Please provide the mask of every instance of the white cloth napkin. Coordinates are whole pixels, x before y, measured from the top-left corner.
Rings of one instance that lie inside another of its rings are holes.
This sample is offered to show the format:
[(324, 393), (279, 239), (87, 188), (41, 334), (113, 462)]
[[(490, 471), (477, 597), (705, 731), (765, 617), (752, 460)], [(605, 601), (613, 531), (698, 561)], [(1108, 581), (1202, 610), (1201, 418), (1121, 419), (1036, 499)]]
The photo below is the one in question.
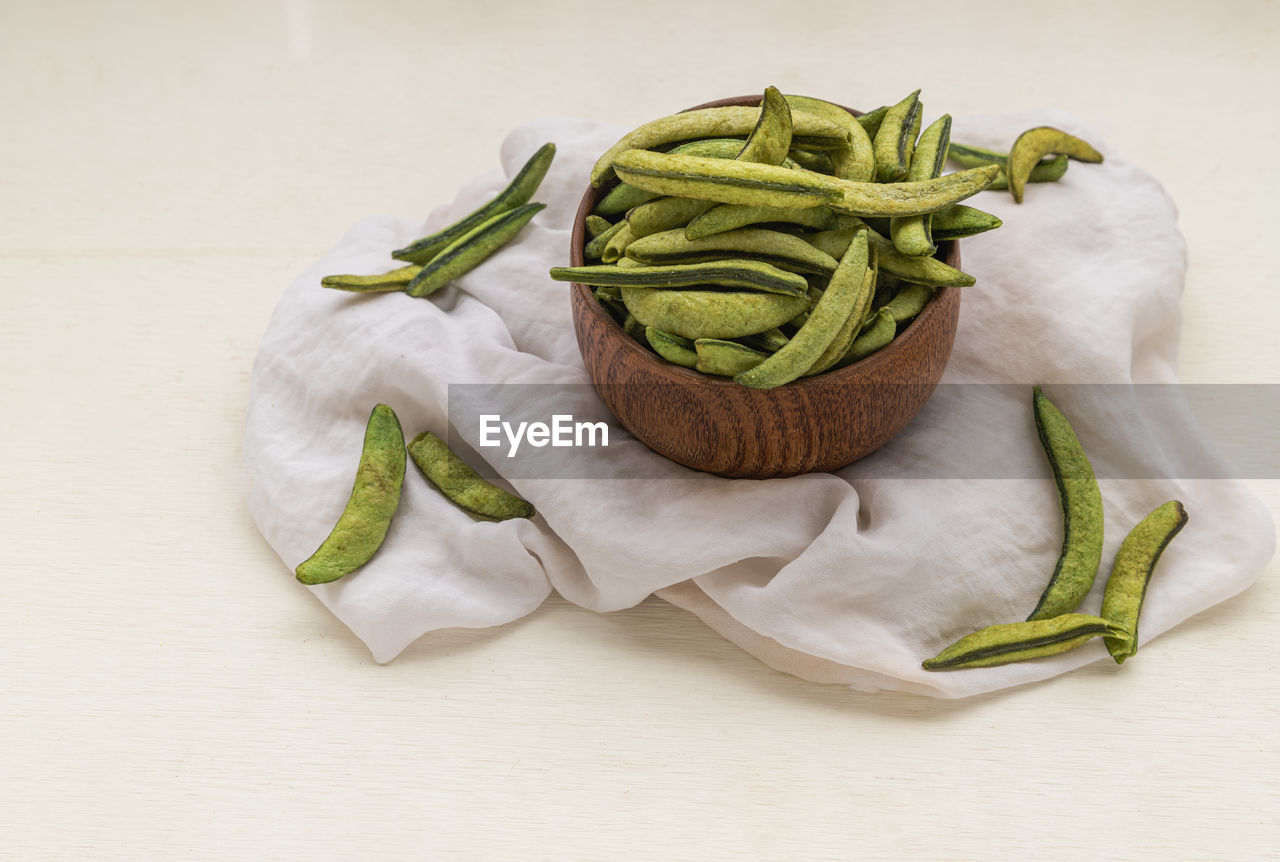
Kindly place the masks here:
[[(539, 510), (534, 521), (479, 522), (450, 503), (409, 466), (398, 512), (381, 551), (356, 574), (312, 590), (385, 663), (432, 629), (501, 625), (531, 612), (554, 588), (569, 600), (599, 612), (627, 608), (654, 593), (699, 616), (720, 633), (776, 668), (812, 680), (845, 684), (864, 691), (895, 690), (954, 698), (1042, 679), (1108, 657), (1100, 641), (1053, 658), (995, 668), (930, 673), (919, 662), (975, 627), (1024, 619), (1053, 568), (1062, 538), (1057, 490), (1047, 472), (1015, 478), (859, 478), (858, 470), (763, 481), (712, 478), (666, 462), (614, 425), (609, 449), (582, 454), (598, 460), (594, 479), (508, 478)], [(593, 160), (625, 130), (585, 120), (556, 118), (534, 122), (512, 133), (501, 147), (502, 170), (479, 176), (423, 223), (396, 217), (365, 218), (285, 292), (271, 319), (254, 368), (245, 435), (252, 516), (290, 573), (327, 535), (349, 494), (367, 414), (377, 401), (396, 409), (408, 439), (422, 430), (448, 432), (447, 386), (452, 383), (587, 383), (570, 319), (569, 286), (549, 280), (548, 267), (567, 264), (571, 223)], [(1075, 165), (1057, 184), (1031, 185), (1020, 207), (1004, 192), (985, 192), (969, 202), (1004, 218), (1003, 229), (962, 242), (964, 268), (978, 279), (965, 291), (957, 340), (943, 382), (1025, 384), (1016, 416), (966, 434), (1001, 435), (1012, 451), (1043, 462), (1030, 417), (1030, 384), (1174, 383), (1185, 255), (1173, 205), (1157, 181), (1102, 146), (1104, 166)], [(1141, 623), (1142, 642), (1246, 588), (1262, 572), (1275, 547), (1274, 524), (1263, 505), (1236, 480), (1102, 479), (1107, 531), (1102, 572), (1082, 611), (1096, 613), (1109, 563), (1122, 537), (1145, 513), (1167, 499), (1183, 500), (1191, 522), (1165, 553), (1148, 595)], [(559, 153), (536, 198), (550, 205), (507, 248), (427, 300), (396, 294), (359, 296), (318, 287), (326, 273), (377, 273), (393, 267), (389, 251), (457, 219), (498, 192), (535, 148), (554, 140)], [(955, 119), (955, 139), (1005, 149), (1020, 130), (1046, 123), (1100, 142), (1097, 133), (1059, 111)], [(1111, 427), (1066, 386), (1060, 403), (1093, 453), (1113, 436), (1131, 438), (1142, 429)], [(905, 437), (876, 453), (877, 476), (908, 473), (922, 453)], [(911, 428), (948, 433), (947, 403), (937, 394)], [(484, 456), (501, 475), (504, 454), (485, 448)], [(1158, 649), (1134, 659), (1160, 661)]]

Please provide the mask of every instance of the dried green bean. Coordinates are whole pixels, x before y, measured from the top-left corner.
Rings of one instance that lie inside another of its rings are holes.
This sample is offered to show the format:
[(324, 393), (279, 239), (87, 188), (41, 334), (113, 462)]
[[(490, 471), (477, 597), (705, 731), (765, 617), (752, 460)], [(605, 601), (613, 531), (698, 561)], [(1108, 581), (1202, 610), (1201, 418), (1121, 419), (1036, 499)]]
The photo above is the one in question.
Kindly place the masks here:
[(804, 96), (787, 95), (787, 102), (794, 109), (804, 111), (828, 120), (845, 131), (848, 142), (846, 147), (832, 152), (831, 170), (835, 176), (848, 180), (863, 182), (873, 180), (875, 173), (875, 153), (873, 144), (865, 129), (848, 111), (832, 103)]
[[(760, 114), (760, 108), (732, 106), (688, 111), (649, 122), (628, 133), (605, 152), (597, 161), (591, 172), (591, 184), (598, 187), (611, 176), (615, 160), (624, 151), (635, 149), (645, 150), (677, 141), (684, 141), (699, 138), (718, 138), (749, 134), (757, 124)], [(801, 112), (792, 112), (793, 139), (799, 145), (824, 149), (841, 145), (844, 140), (843, 132), (826, 120)]]
[(772, 223), (787, 223), (818, 230), (829, 230), (839, 227), (839, 219), (829, 208), (821, 206), (804, 208), (719, 204), (690, 221), (685, 229), (685, 235), (690, 241), (755, 224)]
[(824, 293), (801, 328), (782, 348), (754, 367), (737, 375), (735, 379), (740, 385), (760, 389), (776, 388), (801, 376), (814, 364), (832, 342), (858, 302), (867, 271), (869, 255), (865, 228), (853, 238), (830, 280)]
[(663, 289), (695, 287), (699, 285), (713, 285), (803, 297), (808, 284), (803, 276), (782, 270), (766, 262), (747, 260), (718, 260), (699, 263), (625, 268), (607, 265), (576, 267), (553, 267), (549, 273), (553, 280), (595, 285), (624, 287), (629, 286)]
[(855, 338), (839, 364), (843, 366), (860, 360), (878, 351), (891, 343), (896, 334), (896, 322), (891, 312), (885, 308), (881, 308), (872, 315), (865, 324), (859, 335)]
[(525, 164), (504, 190), (486, 204), (439, 232), (418, 240), (406, 247), (392, 252), (392, 258), (416, 264), (426, 264), (447, 247), (499, 214), (515, 209), (529, 202), (545, 176), (555, 155), (556, 149), (552, 142), (541, 147)]
[(742, 228), (693, 240), (687, 239), (683, 229), (669, 230), (634, 240), (627, 248), (627, 256), (649, 265), (689, 263), (743, 257), (766, 262), (783, 269), (818, 274), (829, 274), (836, 269), (837, 261), (798, 236), (760, 228)]
[(934, 288), (926, 285), (907, 283), (900, 288), (891, 301), (883, 307), (892, 313), (897, 324), (906, 323), (918, 315), (933, 296)]
[(622, 290), (623, 299), (628, 309), (640, 322), (692, 340), (702, 338), (729, 339), (766, 331), (779, 326), (806, 309), (808, 302), (804, 296), (789, 296), (772, 293), (692, 290), (656, 290), (642, 287), (624, 286)]
[(512, 239), (546, 204), (531, 203), (503, 212), (484, 222), (440, 251), (404, 289), (410, 296), (419, 297), (427, 296), (480, 264)]
[[(940, 176), (947, 152), (951, 125), (951, 116), (944, 114), (923, 132), (917, 145), (908, 169), (907, 178), (910, 182), (933, 179)], [(891, 219), (890, 235), (895, 247), (904, 254), (910, 256), (933, 255), (936, 249), (931, 233), (932, 214), (925, 214)]]
[(1042, 620), (1074, 611), (1092, 588), (1101, 558), (1104, 534), (1103, 509), (1101, 494), (1090, 462), (1068, 419), (1043, 393), (1038, 385), (1033, 391), (1033, 407), (1037, 431), (1051, 468), (1058, 489), (1063, 516), (1063, 539), (1061, 552), (1051, 579), (1027, 620)]
[(613, 233), (605, 244), (601, 254), (601, 259), (605, 264), (613, 263), (625, 255), (626, 249), (634, 238), (631, 223), (627, 220), (619, 222), (622, 226), (617, 232)]
[(374, 406), (366, 425), (361, 455), (353, 487), (345, 507), (331, 531), (314, 554), (296, 567), (296, 578), (303, 583), (313, 585), (332, 582), (354, 571), (369, 561), (383, 543), (399, 501), (406, 464), (404, 439), (400, 424), (393, 410), (384, 403)]
[(625, 219), (614, 224), (607, 230), (590, 240), (584, 248), (584, 257), (591, 259), (600, 259), (607, 245), (618, 232), (629, 226)]
[(322, 278), (321, 283), (322, 287), (362, 293), (376, 293), (401, 291), (422, 269), (421, 265), (412, 264), (385, 273), (373, 275), (333, 275)]
[(1043, 126), (1027, 130), (1020, 135), (1011, 148), (1006, 169), (1010, 190), (1016, 202), (1022, 203), (1025, 184), (1032, 170), (1044, 155), (1051, 154), (1064, 154), (1075, 160), (1093, 163), (1103, 162), (1104, 156), (1084, 140), (1052, 127)]
[(872, 301), (875, 291), (877, 272), (874, 262), (874, 253), (869, 255), (871, 259), (853, 309), (828, 347), (806, 372), (804, 376), (812, 376), (828, 370), (842, 360), (850, 352), (853, 343), (860, 333), (870, 311)]
[(462, 508), (487, 520), (499, 521), (516, 518), (532, 518), (535, 513), (534, 507), (525, 500), (494, 485), (484, 479), (454, 453), (442, 439), (429, 432), (423, 432), (409, 443), (408, 452), (425, 477), (449, 499)]
[(698, 359), (695, 368), (701, 373), (727, 377), (733, 377), (759, 365), (769, 355), (736, 342), (711, 338), (700, 338), (695, 341), (695, 348)]
[(919, 103), (920, 90), (917, 89), (899, 102), (888, 108), (874, 138), (875, 179), (881, 183), (897, 182), (907, 175), (911, 149), (914, 145), (913, 126), (918, 120), (920, 108)]
[(1182, 504), (1176, 500), (1165, 503), (1148, 514), (1125, 538), (1117, 551), (1112, 570), (1105, 587), (1100, 615), (1127, 633), (1130, 639), (1107, 637), (1106, 642), (1107, 649), (1118, 664), (1137, 653), (1139, 617), (1146, 591), (1154, 569), (1166, 547), (1187, 522), (1188, 516)]
[(697, 364), (699, 358), (693, 341), (674, 334), (652, 327), (646, 327), (645, 332), (646, 339), (651, 346), (661, 357), (674, 364), (693, 369)]
[(584, 221), (584, 226), (587, 234), (592, 240), (614, 227), (609, 221), (598, 215), (588, 215)]
[(956, 239), (971, 236), (1000, 227), (1003, 222), (998, 217), (978, 209), (961, 204), (957, 204), (932, 214), (931, 228), (934, 239), (939, 241)]
[(1073, 613), (1040, 620), (988, 626), (964, 637), (944, 649), (936, 656), (923, 662), (922, 666), (928, 670), (940, 670), (994, 666), (1060, 654), (1077, 647), (1098, 635), (1126, 641), (1130, 636), (1123, 629), (1099, 617)]

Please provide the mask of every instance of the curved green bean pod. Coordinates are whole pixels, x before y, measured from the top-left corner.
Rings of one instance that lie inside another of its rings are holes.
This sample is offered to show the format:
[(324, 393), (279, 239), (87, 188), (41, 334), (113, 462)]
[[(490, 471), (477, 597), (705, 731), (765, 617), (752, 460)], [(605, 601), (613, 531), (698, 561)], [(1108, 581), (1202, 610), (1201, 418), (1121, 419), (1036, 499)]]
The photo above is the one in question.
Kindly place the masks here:
[(695, 349), (694, 342), (677, 335), (660, 330), (654, 327), (645, 327), (645, 337), (649, 344), (661, 357), (674, 364), (693, 369), (698, 363), (698, 355)]
[(499, 214), (522, 206), (530, 201), (546, 174), (554, 158), (556, 150), (554, 143), (547, 143), (530, 158), (503, 191), (490, 201), (460, 220), (440, 231), (393, 252), (391, 256), (395, 259), (418, 264), (427, 264), (440, 252), (462, 237)]
[(842, 366), (861, 360), (891, 343), (896, 334), (896, 322), (891, 312), (885, 308), (881, 308), (872, 315), (864, 325), (859, 335), (854, 339), (847, 352), (841, 359), (838, 364)]
[(727, 377), (734, 377), (760, 364), (767, 358), (768, 354), (753, 349), (737, 342), (710, 338), (700, 338), (695, 341), (695, 349), (698, 358), (695, 369), (701, 373)]
[(912, 128), (918, 120), (920, 109), (919, 96), (921, 90), (917, 89), (899, 102), (888, 108), (874, 138), (875, 180), (886, 183), (899, 181), (907, 175), (914, 139)]
[[(951, 115), (944, 114), (922, 133), (909, 166), (907, 177), (909, 181), (929, 180), (940, 176), (947, 152), (951, 125)], [(904, 254), (910, 256), (932, 255), (937, 250), (931, 234), (932, 214), (913, 215), (891, 219), (890, 235), (895, 247)]]
[[(977, 146), (958, 143), (950, 143), (946, 157), (964, 167), (974, 167), (986, 164), (997, 164), (1003, 169), (987, 190), (1000, 190), (1009, 188), (1006, 174), (1008, 155)], [(1068, 158), (1065, 154), (1043, 159), (1032, 168), (1027, 182), (1053, 182), (1059, 180), (1068, 169)]]
[(385, 404), (378, 404), (373, 409), (367, 422), (361, 455), (353, 487), (346, 505), (329, 535), (309, 558), (298, 565), (295, 571), (297, 579), (304, 584), (313, 585), (332, 582), (358, 569), (372, 558), (384, 540), (399, 501), (406, 464), (404, 439), (400, 424), (393, 410)]
[(1084, 140), (1052, 127), (1043, 126), (1030, 129), (1020, 135), (1011, 148), (1006, 169), (1010, 190), (1016, 202), (1022, 203), (1025, 184), (1032, 170), (1043, 156), (1051, 153), (1064, 154), (1075, 160), (1100, 164), (1104, 159), (1103, 155)]
[(813, 365), (830, 345), (855, 309), (867, 274), (869, 254), (865, 229), (854, 237), (831, 278), (825, 291), (800, 329), (782, 348), (754, 367), (737, 375), (735, 381), (750, 388), (767, 389), (782, 385), (800, 377)]
[(429, 432), (423, 432), (407, 445), (410, 456), (426, 478), (449, 499), (462, 508), (487, 520), (499, 521), (516, 518), (532, 518), (535, 513), (534, 507), (525, 500), (494, 485), (484, 479), (454, 453), (442, 439)]
[[(761, 109), (741, 106), (730, 106), (689, 111), (652, 121), (641, 126), (625, 135), (599, 158), (591, 172), (591, 184), (598, 187), (611, 175), (617, 157), (625, 151), (634, 149), (645, 150), (677, 141), (684, 141), (700, 138), (720, 138), (748, 134), (753, 131), (759, 119)], [(841, 145), (844, 141), (844, 135), (840, 129), (827, 121), (806, 113), (793, 112), (793, 139), (799, 145), (812, 148), (825, 149)]]
[(375, 293), (401, 291), (422, 269), (421, 265), (412, 264), (385, 273), (373, 275), (341, 275), (325, 276), (321, 281), (321, 287), (361, 293)]
[(791, 145), (793, 127), (792, 112), (781, 92), (772, 86), (766, 89), (760, 107), (758, 120), (737, 158), (738, 161), (779, 165), (787, 158)]
[(784, 269), (817, 274), (829, 274), (835, 271), (838, 262), (798, 236), (760, 228), (742, 228), (693, 240), (687, 239), (683, 229), (669, 230), (634, 240), (627, 248), (627, 256), (649, 265), (688, 263), (742, 257), (763, 261)]
[(935, 289), (929, 286), (913, 283), (906, 283), (898, 291), (890, 301), (883, 307), (892, 313), (897, 323), (905, 323), (917, 316), (932, 297)]
[(1028, 620), (1042, 620), (1074, 611), (1089, 593), (1095, 580), (1102, 553), (1104, 530), (1102, 498), (1091, 464), (1078, 438), (1066, 417), (1043, 393), (1038, 385), (1033, 391), (1033, 407), (1037, 431), (1058, 487), (1063, 516), (1063, 544), (1057, 564), (1050, 580)]
[(842, 325), (833, 341), (806, 372), (804, 376), (812, 376), (828, 370), (842, 360), (850, 351), (853, 343), (860, 333), (870, 311), (875, 291), (877, 273), (872, 252), (870, 262), (852, 312)]
[(690, 221), (685, 229), (685, 235), (690, 241), (755, 224), (772, 223), (787, 223), (818, 230), (830, 230), (839, 227), (839, 219), (829, 208), (822, 206), (803, 208), (719, 204)]
[(848, 141), (847, 147), (841, 150), (833, 151), (831, 169), (835, 176), (848, 180), (863, 182), (872, 180), (875, 175), (875, 152), (873, 144), (865, 129), (848, 111), (832, 103), (804, 96), (787, 95), (787, 102), (794, 109), (804, 111), (828, 120), (844, 130)]
[(1128, 641), (1129, 635), (1123, 629), (1099, 617), (1072, 613), (1041, 620), (988, 626), (962, 638), (921, 664), (927, 670), (940, 670), (994, 666), (1060, 654), (1080, 646), (1092, 638), (1102, 636)]
[(659, 266), (620, 267), (607, 265), (576, 267), (554, 267), (548, 272), (553, 280), (589, 284), (594, 286), (639, 287), (654, 289), (674, 289), (711, 285), (803, 297), (807, 289), (807, 282), (802, 275), (785, 271), (765, 262), (739, 259)]
[(531, 203), (495, 215), (442, 250), (421, 270), (405, 288), (406, 293), (415, 297), (427, 296), (480, 264), (512, 239), (546, 204)]
[(1125, 538), (1118, 549), (1111, 573), (1106, 583), (1100, 615), (1127, 633), (1130, 639), (1108, 637), (1105, 642), (1112, 657), (1119, 664), (1135, 654), (1138, 648), (1138, 622), (1146, 590), (1153, 572), (1165, 548), (1186, 524), (1189, 516), (1182, 504), (1176, 500), (1165, 503), (1148, 514)]
[(807, 307), (808, 301), (804, 296), (789, 296), (772, 293), (689, 290), (656, 290), (642, 287), (624, 286), (622, 292), (623, 300), (629, 310), (641, 323), (693, 340), (701, 338), (728, 339), (750, 335), (775, 328), (794, 317)]

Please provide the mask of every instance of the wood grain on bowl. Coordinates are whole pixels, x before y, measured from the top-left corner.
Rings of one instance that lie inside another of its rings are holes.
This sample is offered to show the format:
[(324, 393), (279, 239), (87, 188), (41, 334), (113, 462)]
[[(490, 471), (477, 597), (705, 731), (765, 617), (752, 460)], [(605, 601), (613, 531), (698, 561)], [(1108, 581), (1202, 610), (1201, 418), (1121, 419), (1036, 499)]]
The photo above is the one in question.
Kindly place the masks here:
[[(586, 370), (602, 399), (624, 427), (651, 449), (686, 467), (730, 477), (765, 478), (839, 469), (878, 449), (911, 421), (931, 395), (943, 373), (954, 342), (962, 289), (941, 287), (922, 311), (887, 347), (849, 366), (767, 390), (750, 389), (725, 378), (714, 378), (667, 362), (624, 333), (585, 285), (573, 283), (570, 288), (574, 326)], [(597, 189), (588, 185), (572, 227), (570, 256), (572, 266), (584, 265), (585, 220), (607, 188)], [(961, 267), (958, 242), (941, 243), (942, 257), (952, 267)], [(760, 96), (718, 100), (695, 107), (759, 104)]]

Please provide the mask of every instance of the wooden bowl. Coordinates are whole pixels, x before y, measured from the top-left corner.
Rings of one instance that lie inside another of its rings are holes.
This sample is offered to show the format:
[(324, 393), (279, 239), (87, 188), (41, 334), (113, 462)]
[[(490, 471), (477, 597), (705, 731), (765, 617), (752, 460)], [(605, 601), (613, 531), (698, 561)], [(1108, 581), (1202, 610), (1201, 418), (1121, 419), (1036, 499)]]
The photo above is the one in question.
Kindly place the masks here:
[[(942, 288), (888, 346), (851, 365), (769, 390), (748, 389), (727, 378), (712, 377), (667, 362), (625, 334), (585, 284), (570, 284), (574, 326), (586, 370), (598, 393), (623, 426), (648, 447), (683, 466), (728, 477), (768, 478), (839, 469), (880, 448), (911, 421), (932, 394), (948, 362), (957, 326), (962, 289)], [(573, 225), (570, 254), (572, 266), (584, 265), (585, 220), (607, 188), (587, 187)], [(940, 243), (944, 261), (955, 268), (961, 267), (958, 242)], [(759, 95), (710, 102), (694, 108), (760, 104)]]

